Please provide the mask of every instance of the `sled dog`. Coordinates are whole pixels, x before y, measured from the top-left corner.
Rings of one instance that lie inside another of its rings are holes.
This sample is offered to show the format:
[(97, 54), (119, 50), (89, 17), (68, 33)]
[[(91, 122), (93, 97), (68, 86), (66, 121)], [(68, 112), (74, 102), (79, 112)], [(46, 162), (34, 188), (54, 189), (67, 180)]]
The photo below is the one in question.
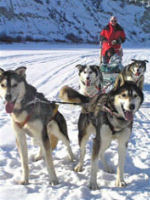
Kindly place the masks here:
[(99, 93), (102, 89), (103, 78), (102, 74), (100, 70), (100, 67), (96, 65), (82, 65), (80, 64), (75, 67), (79, 70), (79, 81), (80, 93), (86, 96), (92, 97)]
[(135, 113), (140, 107), (143, 101), (143, 94), (140, 88), (134, 82), (128, 81), (123, 82), (119, 81), (117, 85), (112, 90), (107, 93), (98, 95), (93, 98), (89, 99), (89, 103), (87, 103), (88, 100), (82, 95), (77, 93), (77, 91), (67, 86), (62, 88), (61, 94), (63, 94), (62, 99), (68, 102), (73, 102), (73, 97), (76, 102), (81, 103), (82, 109), (79, 119), (78, 123), (79, 135), (80, 155), (80, 159), (78, 164), (75, 168), (76, 171), (80, 171), (82, 170), (85, 153), (85, 147), (91, 133), (95, 133), (95, 137), (93, 141), (93, 148), (91, 166), (90, 189), (97, 189), (97, 179), (98, 161), (100, 156), (105, 171), (112, 172), (112, 170), (106, 162), (104, 157), (104, 153), (109, 146), (112, 140), (117, 139), (118, 143), (118, 153), (119, 155), (118, 160), (117, 177), (116, 182), (116, 186), (121, 187), (125, 186), (126, 184), (123, 177), (124, 171), (124, 167), (125, 157), (128, 141), (130, 137), (132, 130), (133, 119)]
[(141, 89), (143, 89), (144, 79), (144, 74), (146, 70), (146, 63), (149, 61), (145, 60), (140, 60), (132, 59), (133, 62), (130, 64), (124, 67), (123, 69), (116, 79), (114, 86), (115, 85), (116, 85), (118, 81), (118, 79), (120, 80), (124, 79), (122, 80), (126, 81), (124, 80), (138, 82), (140, 81), (140, 85)]
[(22, 177), (19, 183), (22, 184), (27, 184), (29, 176), (28, 159), (27, 147), (26, 138), (26, 134), (34, 138), (36, 142), (40, 147), (42, 151), (43, 156), (45, 160), (49, 176), (50, 185), (54, 185), (58, 184), (58, 180), (55, 171), (53, 163), (52, 154), (52, 149), (56, 146), (58, 139), (62, 140), (67, 147), (71, 159), (73, 159), (73, 156), (68, 137), (67, 130), (66, 122), (62, 114), (58, 111), (58, 107), (56, 104), (52, 103), (46, 99), (42, 93), (37, 92), (36, 88), (26, 82), (25, 75), (26, 67), (20, 67), (15, 70), (11, 70), (5, 71), (2, 69), (0, 69), (0, 96), (4, 99), (6, 112), (10, 114), (14, 131), (15, 132), (17, 148), (20, 155), (22, 170)]

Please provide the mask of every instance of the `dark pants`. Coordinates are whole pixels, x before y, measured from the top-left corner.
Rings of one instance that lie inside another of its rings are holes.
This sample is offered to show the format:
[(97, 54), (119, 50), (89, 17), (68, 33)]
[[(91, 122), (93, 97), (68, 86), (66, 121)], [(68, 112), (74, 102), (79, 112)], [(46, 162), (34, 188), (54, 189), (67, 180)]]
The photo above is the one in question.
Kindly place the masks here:
[(115, 51), (112, 47), (106, 51), (105, 56), (102, 56), (102, 63), (107, 64), (109, 61), (110, 57), (114, 55), (115, 53)]

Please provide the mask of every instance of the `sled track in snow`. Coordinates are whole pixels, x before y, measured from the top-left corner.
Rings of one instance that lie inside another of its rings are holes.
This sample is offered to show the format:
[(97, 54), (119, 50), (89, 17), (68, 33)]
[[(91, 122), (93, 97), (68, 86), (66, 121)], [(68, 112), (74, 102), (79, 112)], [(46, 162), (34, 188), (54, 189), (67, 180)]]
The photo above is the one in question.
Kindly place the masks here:
[[(29, 152), (30, 184), (26, 186), (16, 185), (15, 180), (20, 178), (20, 159), (14, 142), (10, 138), (14, 137), (10, 124), (10, 118), (5, 112), (3, 102), (0, 103), (0, 181), (0, 199), (6, 200), (12, 192), (15, 196), (14, 200), (20, 199), (20, 197), (29, 197), (29, 199), (41, 197), (40, 200), (51, 199), (55, 199), (57, 200), (65, 198), (69, 200), (74, 199), (84, 199), (88, 200), (93, 199), (127, 199), (141, 199), (148, 200), (150, 195), (149, 187), (150, 175), (150, 171), (149, 169), (150, 163), (150, 93), (150, 63), (148, 63), (145, 81), (144, 93), (145, 99), (143, 104), (139, 111), (135, 116), (135, 121), (133, 125), (133, 132), (128, 147), (128, 152), (126, 157), (125, 170), (125, 178), (128, 184), (127, 188), (114, 188), (116, 175), (104, 172), (101, 162), (99, 162), (98, 183), (101, 187), (101, 189), (93, 192), (89, 191), (88, 184), (90, 173), (90, 164), (92, 144), (92, 140), (91, 138), (87, 145), (87, 151), (84, 164), (84, 171), (79, 173), (74, 172), (73, 169), (79, 158), (79, 152), (77, 122), (80, 110), (79, 106), (75, 107), (61, 104), (60, 109), (64, 115), (67, 121), (69, 136), (73, 152), (75, 155), (75, 160), (72, 164), (67, 157), (67, 152), (60, 141), (57, 148), (53, 153), (55, 168), (60, 184), (56, 186), (52, 187), (48, 185), (48, 180), (47, 171), (43, 160), (36, 162), (32, 162), (33, 156), (38, 150), (38, 147), (33, 147), (29, 137), (27, 137)], [(60, 88), (64, 85), (69, 85), (76, 89), (79, 87), (78, 75), (78, 71), (75, 67), (76, 64), (86, 64), (88, 63), (99, 64), (99, 50), (87, 48), (83, 49), (65, 49), (54, 50), (15, 50), (7, 51), (7, 50), (0, 52), (0, 59), (1, 67), (7, 70), (12, 69), (24, 64), (27, 68), (27, 78), (28, 82), (34, 85), (39, 91), (44, 93), (50, 100), (58, 99), (58, 95)], [(123, 64), (126, 65), (130, 62), (132, 58), (139, 59), (146, 59), (150, 61), (150, 50), (132, 49), (124, 49)], [(117, 164), (116, 143), (114, 142), (111, 147), (106, 153), (106, 158), (115, 170)]]

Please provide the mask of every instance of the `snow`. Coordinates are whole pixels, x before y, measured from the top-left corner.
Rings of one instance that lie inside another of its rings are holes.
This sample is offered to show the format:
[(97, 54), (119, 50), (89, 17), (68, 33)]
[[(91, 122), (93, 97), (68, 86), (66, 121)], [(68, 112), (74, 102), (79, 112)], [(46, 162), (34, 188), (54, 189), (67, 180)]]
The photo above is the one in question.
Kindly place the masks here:
[[(149, 75), (150, 71), (150, 63), (148, 63), (145, 78), (144, 90), (145, 98), (144, 103), (135, 117), (135, 121), (133, 125), (133, 132), (129, 143), (125, 166), (125, 180), (128, 185), (124, 188), (119, 188), (115, 187), (115, 182), (116, 174), (111, 174), (104, 172), (101, 162), (99, 162), (98, 181), (100, 189), (92, 192), (88, 187), (90, 172), (90, 166), (92, 143), (93, 135), (88, 142), (84, 165), (84, 171), (79, 173), (73, 171), (74, 166), (77, 164), (79, 157), (78, 135), (77, 124), (80, 108), (68, 105), (60, 105), (59, 109), (66, 118), (68, 127), (68, 132), (73, 152), (75, 156), (75, 160), (72, 164), (68, 158), (66, 148), (60, 141), (53, 153), (54, 163), (56, 171), (60, 184), (55, 186), (48, 185), (48, 176), (45, 164), (43, 160), (35, 162), (31, 160), (38, 150), (38, 147), (32, 145), (29, 137), (27, 137), (28, 142), (29, 156), (30, 177), (28, 185), (19, 185), (15, 182), (20, 178), (21, 169), (20, 160), (15, 142), (15, 137), (11, 125), (9, 115), (5, 113), (3, 101), (0, 101), (0, 186), (0, 200), (6, 200), (10, 199), (17, 200), (46, 200), (50, 199), (61, 200), (92, 200), (96, 199), (109, 200), (123, 200), (127, 199), (138, 200), (148, 200), (150, 195), (150, 172), (149, 168), (150, 164), (150, 107), (150, 79)], [(59, 100), (58, 95), (60, 88), (65, 85), (69, 85), (76, 89), (79, 87), (78, 72), (75, 66), (80, 63), (87, 64), (85, 63), (99, 64), (99, 46), (89, 45), (74, 45), (43, 43), (22, 44), (1, 45), (0, 56), (0, 67), (6, 70), (10, 69), (14, 69), (20, 66), (27, 66), (27, 81), (38, 89), (38, 91), (43, 92), (48, 99), (53, 100)], [(124, 48), (123, 65), (130, 64), (132, 58), (139, 59), (146, 59), (150, 61), (150, 49), (136, 48)], [(117, 145), (114, 141), (106, 153), (106, 158), (114, 169), (116, 169), (117, 161), (118, 157), (117, 152)]]

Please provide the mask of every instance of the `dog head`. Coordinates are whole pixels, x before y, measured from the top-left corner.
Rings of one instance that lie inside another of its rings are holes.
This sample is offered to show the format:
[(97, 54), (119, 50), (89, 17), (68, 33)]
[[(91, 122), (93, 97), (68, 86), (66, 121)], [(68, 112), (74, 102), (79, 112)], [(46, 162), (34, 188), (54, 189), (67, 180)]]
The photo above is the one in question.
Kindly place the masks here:
[(110, 93), (110, 101), (113, 102), (113, 105), (118, 114), (123, 118), (128, 121), (132, 121), (135, 113), (139, 109), (141, 104), (142, 104), (144, 97), (143, 98), (143, 93), (137, 85), (133, 82), (129, 81), (125, 81), (122, 85), (118, 85), (118, 87), (113, 89)]
[(22, 100), (23, 97), (25, 92), (25, 88), (24, 84), (25, 76), (26, 67), (20, 67), (15, 70), (11, 70), (5, 71), (4, 70), (0, 68), (0, 96), (4, 99), (5, 103), (5, 108), (7, 113), (12, 113), (14, 109), (16, 103), (17, 103)]
[(102, 83), (103, 79), (102, 73), (101, 72), (99, 66), (95, 65), (82, 65), (80, 64), (76, 66), (79, 71), (79, 74), (80, 80), (82, 83), (83, 84), (88, 87), (89, 87), (97, 82), (95, 81), (99, 81), (98, 82)]
[(133, 62), (129, 65), (129, 69), (132, 73), (134, 76), (138, 77), (142, 75), (144, 75), (144, 73), (146, 70), (146, 63), (149, 61), (145, 60), (140, 60), (132, 59)]

